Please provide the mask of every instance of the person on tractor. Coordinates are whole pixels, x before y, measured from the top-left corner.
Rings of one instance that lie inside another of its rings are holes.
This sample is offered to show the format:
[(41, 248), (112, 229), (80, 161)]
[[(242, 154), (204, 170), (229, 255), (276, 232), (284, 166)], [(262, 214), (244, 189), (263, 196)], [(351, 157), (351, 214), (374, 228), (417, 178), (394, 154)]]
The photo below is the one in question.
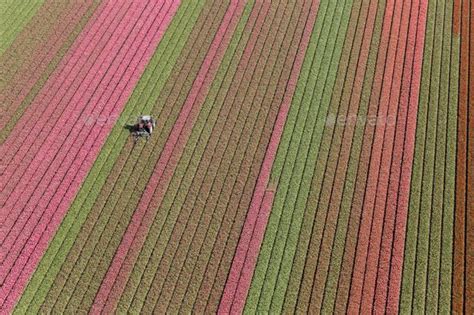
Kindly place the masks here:
[(150, 135), (151, 135), (155, 126), (155, 122), (153, 118), (151, 116), (147, 115), (143, 116), (140, 116), (138, 120), (138, 129), (144, 131), (145, 131)]
[(135, 140), (136, 142), (141, 137), (145, 137), (148, 141), (148, 139), (151, 135), (156, 124), (155, 120), (149, 115), (142, 115), (144, 116), (139, 116), (137, 120), (137, 124), (135, 126), (135, 130), (134, 134)]

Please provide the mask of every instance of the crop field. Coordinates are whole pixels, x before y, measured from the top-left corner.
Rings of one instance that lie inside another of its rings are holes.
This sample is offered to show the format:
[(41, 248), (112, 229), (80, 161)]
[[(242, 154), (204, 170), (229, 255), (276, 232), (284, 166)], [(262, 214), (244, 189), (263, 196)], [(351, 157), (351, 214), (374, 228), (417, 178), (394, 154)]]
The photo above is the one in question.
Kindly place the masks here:
[[(0, 0), (0, 314), (66, 313), (221, 314), (383, 314), (474, 314), (474, 53), (474, 4), (467, 0)], [(134, 140), (134, 125), (140, 115), (151, 115), (157, 122), (149, 138)]]

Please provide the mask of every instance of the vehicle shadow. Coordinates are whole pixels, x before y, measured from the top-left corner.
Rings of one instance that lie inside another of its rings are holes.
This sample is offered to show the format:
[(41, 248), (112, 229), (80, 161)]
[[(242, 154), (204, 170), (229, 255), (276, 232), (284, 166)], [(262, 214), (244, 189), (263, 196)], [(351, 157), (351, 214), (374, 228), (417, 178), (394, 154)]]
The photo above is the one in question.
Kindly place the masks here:
[(128, 131), (131, 133), (135, 131), (136, 131), (136, 127), (135, 125), (127, 124), (122, 128), (129, 130)]

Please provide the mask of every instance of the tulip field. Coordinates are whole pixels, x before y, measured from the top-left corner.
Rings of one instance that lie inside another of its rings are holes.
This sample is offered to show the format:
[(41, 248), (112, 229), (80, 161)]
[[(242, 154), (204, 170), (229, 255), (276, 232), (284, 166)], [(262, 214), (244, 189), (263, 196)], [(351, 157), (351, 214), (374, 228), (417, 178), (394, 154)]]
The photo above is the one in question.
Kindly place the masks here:
[[(197, 314), (410, 314), (474, 314), (474, 299), (474, 4), (467, 0), (0, 0), (0, 314), (66, 313)], [(139, 115), (151, 115), (157, 122), (149, 139), (133, 140), (132, 131)]]

